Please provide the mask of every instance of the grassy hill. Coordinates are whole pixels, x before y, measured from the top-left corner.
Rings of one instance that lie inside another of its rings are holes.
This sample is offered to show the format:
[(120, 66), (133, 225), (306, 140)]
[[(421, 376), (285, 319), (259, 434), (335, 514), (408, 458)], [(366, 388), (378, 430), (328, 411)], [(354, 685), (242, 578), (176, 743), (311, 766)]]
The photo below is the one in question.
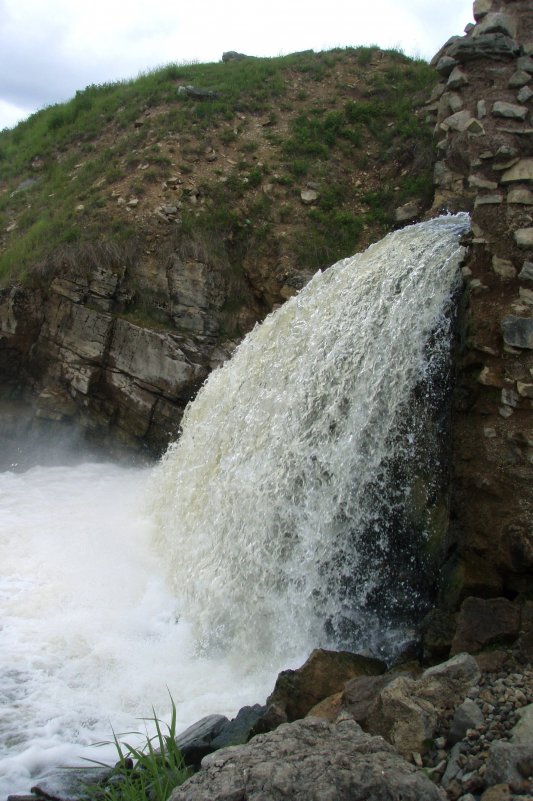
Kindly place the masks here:
[[(187, 237), (224, 251), (234, 271), (246, 272), (251, 261), (290, 277), (291, 270), (312, 272), (356, 251), (391, 227), (393, 208), (414, 197), (427, 201), (431, 194), (432, 143), (429, 128), (416, 114), (434, 81), (434, 73), (425, 62), (410, 59), (398, 52), (362, 47), (315, 53), (311, 51), (278, 58), (255, 58), (202, 65), (170, 65), (131, 81), (87, 87), (67, 103), (45, 108), (11, 130), (0, 131), (0, 286), (13, 282), (46, 282), (48, 277), (99, 259), (158, 259), (167, 246)], [(310, 189), (318, 195), (308, 206), (302, 201), (301, 190)], [(190, 95), (188, 85), (208, 93), (203, 98)]]

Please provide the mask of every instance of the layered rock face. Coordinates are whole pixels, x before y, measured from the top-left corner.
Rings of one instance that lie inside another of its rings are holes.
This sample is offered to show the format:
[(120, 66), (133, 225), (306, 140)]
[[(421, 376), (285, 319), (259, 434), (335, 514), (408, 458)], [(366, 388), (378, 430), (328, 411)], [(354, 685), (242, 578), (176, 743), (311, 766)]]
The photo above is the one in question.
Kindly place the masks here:
[(468, 208), (472, 215), (471, 256), (464, 270), (467, 287), (464, 339), (458, 370), (459, 381), (454, 424), (455, 508), (452, 512), (452, 530), (460, 557), (450, 559), (446, 592), (451, 607), (466, 595), (515, 597), (528, 588), (533, 564), (533, 158), (533, 7), (529, 1), (476, 0), (473, 7), (476, 24), (467, 26), (465, 37), (453, 37), (433, 59), (441, 79), (428, 105), (429, 121), (434, 124), (439, 157), (434, 170), (436, 191), (433, 212)]
[[(185, 253), (175, 250), (166, 261), (160, 260), (149, 275), (149, 265), (93, 267), (82, 276), (68, 271), (40, 289), (18, 286), (0, 292), (0, 368), (4, 377), (2, 400), (28, 398), (28, 413), (16, 431), (19, 437), (38, 430), (50, 432), (68, 426), (85, 430), (89, 440), (122, 443), (128, 448), (161, 451), (177, 434), (184, 408), (211, 370), (227, 358), (235, 343), (220, 331), (224, 320), (223, 307), (233, 288), (229, 286), (227, 265), (210, 261), (207, 254), (189, 249)], [(163, 324), (139, 320), (123, 312), (130, 298), (132, 281), (151, 292), (150, 313), (160, 300)], [(249, 328), (256, 318), (257, 311), (251, 298), (244, 311), (234, 313), (234, 329)], [(172, 319), (172, 327), (163, 320)]]

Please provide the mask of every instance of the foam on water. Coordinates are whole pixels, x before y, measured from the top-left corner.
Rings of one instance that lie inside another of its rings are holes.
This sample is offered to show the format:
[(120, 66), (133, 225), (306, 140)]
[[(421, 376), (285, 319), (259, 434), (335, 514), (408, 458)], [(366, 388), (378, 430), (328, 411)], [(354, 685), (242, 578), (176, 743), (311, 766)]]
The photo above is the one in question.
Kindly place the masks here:
[(11, 792), (25, 791), (53, 765), (82, 764), (81, 757), (114, 760), (114, 749), (94, 749), (88, 745), (111, 736), (111, 726), (117, 732), (143, 729), (139, 717), (150, 717), (153, 706), (163, 720), (170, 710), (168, 690), (176, 702), (180, 729), (209, 713), (234, 714), (242, 705), (264, 699), (271, 688), (272, 676), (268, 673), (250, 675), (228, 660), (197, 657), (190, 626), (180, 618), (176, 597), (166, 587), (163, 566), (151, 546), (153, 524), (143, 511), (142, 500), (151, 469), (128, 469), (109, 464), (88, 464), (77, 467), (36, 467), (23, 474), (0, 473), (0, 741), (0, 798)]

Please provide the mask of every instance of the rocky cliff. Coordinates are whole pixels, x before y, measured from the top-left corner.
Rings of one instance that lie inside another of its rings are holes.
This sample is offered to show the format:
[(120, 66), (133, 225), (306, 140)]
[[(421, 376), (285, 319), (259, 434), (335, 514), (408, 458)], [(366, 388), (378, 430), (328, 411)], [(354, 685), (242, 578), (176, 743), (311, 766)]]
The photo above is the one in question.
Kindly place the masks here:
[(427, 107), (437, 142), (434, 211), (466, 209), (472, 213), (472, 231), (469, 258), (464, 269), (466, 289), (462, 348), (458, 363), (458, 379), (453, 426), (454, 442), (455, 499), (450, 528), (453, 554), (447, 564), (446, 601), (452, 609), (465, 595), (521, 597), (531, 591), (531, 571), (533, 567), (533, 204), (533, 112), (533, 7), (526, 1), (475, 0), (474, 9), (475, 25), (467, 25), (465, 36), (450, 39), (433, 61), (440, 78)]
[(157, 454), (177, 435), (183, 409), (211, 369), (228, 357), (238, 340), (272, 309), (299, 290), (316, 270), (380, 237), (393, 223), (393, 208), (412, 202), (399, 216), (413, 218), (431, 201), (432, 138), (416, 117), (433, 77), (427, 65), (373, 47), (319, 54), (309, 52), (279, 59), (243, 59), (190, 68), (166, 68), (143, 90), (142, 78), (130, 87), (88, 87), (67, 105), (45, 110), (14, 130), (0, 135), (0, 367), (2, 375), (0, 429), (7, 463), (21, 459), (7, 455), (7, 440), (21, 442), (21, 434), (63, 437), (66, 432), (80, 432), (87, 441)]

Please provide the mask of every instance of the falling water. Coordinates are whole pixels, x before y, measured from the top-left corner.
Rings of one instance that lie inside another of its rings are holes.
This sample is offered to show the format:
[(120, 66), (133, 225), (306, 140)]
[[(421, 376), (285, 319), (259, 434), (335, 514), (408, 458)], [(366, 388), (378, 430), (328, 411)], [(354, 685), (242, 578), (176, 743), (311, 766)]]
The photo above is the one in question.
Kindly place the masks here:
[(182, 436), (155, 469), (136, 470), (93, 463), (76, 467), (36, 467), (22, 474), (0, 473), (0, 793), (25, 791), (54, 765), (79, 763), (81, 757), (113, 759), (113, 752), (95, 753), (88, 745), (117, 731), (139, 729), (138, 717), (168, 711), (168, 689), (176, 702), (180, 728), (210, 712), (233, 714), (245, 703), (263, 702), (279, 669), (300, 663), (318, 643), (391, 655), (425, 600), (417, 578), (425, 566), (418, 547), (430, 536), (428, 516), (412, 522), (422, 474), (426, 506), (436, 508), (436, 480), (445, 473), (444, 454), (436, 447), (445, 415), (453, 300), (462, 250), (457, 241), (468, 226), (468, 215), (457, 215), (406, 228), (316, 277), (245, 339), (230, 362), (212, 374), (186, 413)]
[[(317, 274), (304, 290), (254, 329), (227, 364), (212, 374), (185, 415), (182, 436), (168, 451), (158, 472), (154, 506), (159, 526), (159, 546), (166, 559), (175, 591), (193, 620), (200, 646), (233, 650), (258, 661), (304, 651), (319, 644), (391, 653), (420, 609), (416, 588), (408, 584), (424, 566), (419, 555), (423, 542), (411, 542), (414, 496), (422, 472), (439, 471), (440, 452), (424, 453), (428, 440), (439, 441), (441, 433), (427, 437), (430, 412), (440, 411), (450, 350), (451, 307), (463, 251), (457, 242), (469, 225), (466, 213), (412, 226), (391, 234), (364, 253), (342, 261), (323, 274)], [(429, 539), (431, 532), (422, 528), (417, 537)]]

